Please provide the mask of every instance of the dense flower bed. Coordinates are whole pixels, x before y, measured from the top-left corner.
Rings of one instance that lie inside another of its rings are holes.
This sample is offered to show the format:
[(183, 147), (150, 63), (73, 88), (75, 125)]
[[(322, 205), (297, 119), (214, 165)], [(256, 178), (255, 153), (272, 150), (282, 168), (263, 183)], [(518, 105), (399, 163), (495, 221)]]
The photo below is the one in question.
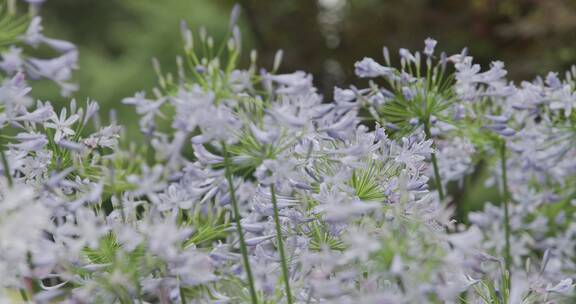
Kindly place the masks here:
[[(2, 82), (0, 89), (1, 170), (0, 179), (0, 304), (21, 300), (39, 303), (531, 303), (573, 303), (576, 272), (576, 119), (575, 70), (561, 77), (556, 73), (518, 84), (507, 81), (503, 62), (493, 62), (485, 72), (465, 50), (455, 56), (436, 52), (436, 40), (426, 39), (422, 52), (399, 49), (399, 64), (393, 64), (388, 49), (384, 48), (382, 61), (366, 57), (355, 64), (356, 76), (369, 79), (367, 87), (334, 88), (334, 100), (326, 100), (317, 92), (310, 75), (302, 71), (279, 75), (283, 52), (278, 52), (271, 69), (257, 67), (257, 52), (251, 52), (249, 67), (238, 67), (242, 40), (235, 22), (239, 11), (233, 10), (227, 39), (218, 44), (201, 29), (197, 35), (182, 23), (185, 53), (177, 58), (177, 75), (164, 74), (155, 63), (160, 84), (148, 94), (141, 92), (122, 100), (137, 111), (145, 145), (138, 145), (124, 134), (118, 117), (101, 118), (97, 101), (71, 102), (57, 112), (50, 102), (34, 99), (27, 82), (39, 78), (53, 79), (67, 96), (77, 88), (69, 80), (79, 54), (73, 44), (43, 36), (40, 17), (22, 20), (9, 13), (5, 20), (14, 26), (1, 58)], [(486, 185), (498, 190), (499, 200), (467, 214), (465, 198), (456, 195), (471, 178), (486, 178)], [(59, 55), (52, 59), (31, 58), (24, 50), (42, 44), (54, 49)]]

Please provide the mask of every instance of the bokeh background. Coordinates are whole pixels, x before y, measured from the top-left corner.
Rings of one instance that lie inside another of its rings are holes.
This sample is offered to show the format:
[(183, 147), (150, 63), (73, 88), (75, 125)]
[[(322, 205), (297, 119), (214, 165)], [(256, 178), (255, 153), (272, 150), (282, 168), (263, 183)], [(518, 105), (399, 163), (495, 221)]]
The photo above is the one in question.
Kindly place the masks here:
[[(569, 68), (576, 60), (576, 1), (571, 0), (266, 0), (48, 0), (41, 10), (48, 36), (69, 40), (78, 45), (80, 50), (80, 70), (74, 74), (81, 90), (74, 95), (80, 102), (88, 97), (98, 100), (105, 109), (115, 108), (120, 111), (123, 125), (135, 125), (130, 111), (120, 103), (121, 99), (141, 90), (149, 91), (156, 83), (151, 63), (152, 56), (158, 58), (165, 72), (175, 71), (175, 56), (181, 53), (182, 45), (179, 28), (179, 20), (186, 20), (194, 30), (202, 26), (217, 40), (225, 34), (231, 8), (237, 2), (243, 9), (239, 22), (242, 30), (245, 61), (251, 48), (258, 49), (260, 65), (270, 67), (277, 48), (284, 50), (283, 71), (303, 70), (313, 73), (316, 85), (329, 99), (334, 85), (345, 86), (357, 82), (353, 75), (353, 63), (366, 55), (382, 59), (382, 46), (386, 45), (396, 54), (398, 48), (422, 49), (424, 38), (431, 36), (439, 41), (438, 49), (451, 53), (459, 52), (464, 46), (483, 64), (487, 65), (492, 60), (503, 60), (507, 65), (512, 80), (531, 79), (548, 71), (561, 71)], [(69, 102), (59, 97), (57, 88), (48, 83), (39, 83), (35, 89), (37, 96), (50, 100), (58, 106)]]
[[(248, 62), (249, 49), (258, 49), (260, 66), (271, 68), (275, 51), (284, 49), (284, 59), (281, 72), (304, 70), (313, 74), (315, 83), (328, 101), (334, 86), (347, 86), (358, 82), (353, 73), (353, 63), (365, 56), (382, 59), (382, 46), (388, 46), (397, 59), (397, 48), (422, 49), (424, 38), (433, 37), (439, 41), (437, 49), (453, 54), (467, 47), (476, 60), (486, 66), (495, 59), (506, 62), (510, 78), (515, 81), (530, 80), (549, 71), (563, 72), (576, 62), (576, 0), (47, 0), (41, 10), (47, 36), (68, 40), (78, 45), (80, 52), (80, 68), (75, 74), (75, 80), (81, 85), (74, 97), (81, 103), (88, 97), (99, 101), (104, 112), (114, 108), (132, 141), (142, 139), (133, 109), (121, 104), (121, 99), (142, 90), (149, 92), (157, 84), (151, 61), (153, 57), (158, 58), (164, 72), (176, 72), (175, 56), (182, 53), (182, 45), (179, 22), (185, 19), (193, 30), (204, 26), (217, 42), (227, 32), (229, 14), (235, 2), (243, 6), (239, 22), (243, 34), (244, 62)], [(480, 209), (484, 202), (498, 199), (497, 192), (483, 184), (486, 174), (480, 165), (469, 186), (450, 185), (456, 201), (465, 200), (469, 210)], [(37, 82), (34, 91), (37, 97), (52, 101), (56, 107), (67, 106), (70, 100), (59, 97), (57, 87), (49, 82)]]

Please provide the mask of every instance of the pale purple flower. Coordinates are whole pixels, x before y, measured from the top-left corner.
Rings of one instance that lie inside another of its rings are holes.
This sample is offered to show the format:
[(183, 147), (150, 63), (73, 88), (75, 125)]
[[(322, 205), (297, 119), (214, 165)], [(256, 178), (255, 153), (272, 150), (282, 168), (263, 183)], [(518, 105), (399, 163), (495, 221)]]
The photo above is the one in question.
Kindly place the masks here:
[(435, 47), (436, 47), (437, 43), (437, 41), (431, 38), (426, 38), (425, 41), (425, 48), (423, 52), (427, 57), (431, 57), (433, 55)]
[(403, 48), (400, 48), (399, 50), (399, 54), (402, 60), (406, 60), (409, 64), (410, 62), (415, 63), (417, 62), (417, 57), (413, 54), (407, 49)]
[(5, 79), (0, 87), (0, 104), (5, 107), (4, 111), (13, 119), (15, 115), (19, 114), (22, 110), (33, 104), (33, 100), (28, 94), (30, 93), (31, 89), (25, 81), (23, 73), (19, 72), (9, 79)]
[(48, 140), (44, 134), (30, 133), (20, 133), (16, 135), (16, 139), (21, 142), (18, 144), (11, 144), (10, 146), (14, 148), (19, 150), (30, 151), (36, 151), (40, 150), (45, 147), (46, 144), (48, 144)]
[(218, 280), (219, 278), (215, 273), (214, 263), (208, 254), (197, 251), (188, 251), (178, 258), (183, 261), (177, 263), (178, 267), (174, 267), (174, 271), (178, 276), (182, 282), (183, 285), (188, 286), (196, 286), (201, 285)]
[(54, 139), (55, 142), (59, 142), (63, 138), (74, 135), (77, 133), (71, 128), (74, 124), (79, 118), (78, 114), (73, 114), (67, 117), (67, 109), (63, 108), (58, 117), (56, 113), (53, 113), (52, 117), (50, 118), (50, 122), (45, 123), (44, 126), (55, 130)]
[(150, 252), (156, 254), (165, 259), (170, 260), (176, 258), (179, 251), (180, 243), (193, 232), (193, 228), (183, 227), (178, 227), (174, 222), (167, 221), (156, 223), (152, 223), (144, 224), (142, 228), (143, 234), (146, 236)]
[(24, 42), (35, 47), (37, 47), (42, 41), (44, 37), (41, 32), (43, 31), (43, 28), (41, 24), (42, 20), (43, 19), (39, 16), (35, 16), (30, 23), (27, 30), (25, 34), (22, 38)]
[(105, 127), (101, 129), (97, 132), (90, 135), (89, 137), (82, 140), (83, 144), (91, 148), (102, 147), (113, 148), (117, 146), (119, 137), (120, 137), (121, 127), (116, 125), (111, 125)]
[(433, 151), (432, 144), (432, 140), (422, 141), (418, 141), (414, 138), (410, 138), (402, 137), (402, 147), (393, 147), (393, 153), (396, 162), (405, 164), (407, 168), (409, 168), (416, 171), (420, 162), (428, 157)]
[(266, 131), (262, 130), (255, 125), (254, 124), (250, 124), (249, 126), (253, 136), (260, 142), (263, 144), (271, 144), (278, 139), (279, 135), (278, 133), (279, 133), (277, 129), (273, 127), (268, 131)]
[(267, 235), (263, 236), (255, 237), (247, 239), (246, 240), (246, 245), (249, 246), (256, 246), (262, 243), (270, 240), (274, 238), (276, 236), (274, 235)]
[[(76, 46), (70, 42), (56, 39), (49, 38), (45, 37), (42, 33), (43, 29), (42, 22), (42, 17), (36, 15), (32, 20), (27, 30), (22, 39), (25, 43), (30, 45), (36, 47), (40, 44), (44, 43), (51, 47), (55, 50), (64, 53), (76, 50)], [(44, 0), (26, 0), (31, 3), (38, 4)]]
[[(492, 138), (494, 134), (505, 137), (507, 179), (509, 200), (512, 289), (497, 291), (511, 302), (560, 301), (573, 297), (574, 250), (576, 227), (570, 210), (576, 173), (576, 151), (572, 124), (576, 67), (561, 79), (555, 72), (518, 86), (507, 80), (503, 63), (495, 62), (484, 72), (465, 52), (447, 58), (443, 53), (433, 66), (436, 40), (425, 39), (423, 53), (401, 49), (400, 70), (391, 67), (388, 51), (384, 48), (384, 66), (367, 57), (354, 65), (359, 78), (384, 77), (386, 81), (370, 81), (367, 88), (334, 89), (334, 102), (325, 101), (313, 84), (311, 75), (301, 71), (275, 75), (257, 67), (255, 54), (249, 69), (229, 68), (224, 58), (201, 58), (186, 71), (183, 58), (178, 59), (178, 80), (162, 76), (150, 100), (141, 92), (122, 101), (135, 107), (147, 144), (141, 147), (125, 137), (114, 115), (110, 125), (101, 126), (96, 101), (79, 108), (74, 100), (57, 115), (49, 102), (33, 103), (25, 77), (51, 78), (67, 89), (78, 51), (71, 43), (43, 37), (40, 19), (35, 17), (20, 44), (45, 45), (62, 54), (54, 59), (33, 59), (16, 48), (6, 48), (0, 67), (7, 75), (0, 89), (0, 126), (7, 165), (0, 165), (0, 299), (8, 291), (24, 289), (33, 301), (104, 302), (145, 300), (180, 303), (193, 289), (195, 301), (215, 303), (234, 301), (247, 290), (246, 272), (231, 202), (236, 199), (255, 284), (262, 302), (286, 302), (274, 216), (277, 209), (294, 301), (316, 303), (424, 303), (432, 299), (452, 303), (462, 296), (471, 302), (482, 301), (490, 284), (501, 288), (505, 245), (503, 208), (497, 202), (468, 213), (469, 224), (458, 223), (450, 200), (461, 204), (458, 187), (482, 165), (482, 174), (474, 174), (473, 182), (500, 190), (502, 169)], [(391, 123), (381, 116), (382, 106), (397, 98), (412, 100), (441, 89), (413, 72), (413, 68), (441, 69), (456, 82), (446, 81), (446, 109), (428, 116), (434, 140), (425, 140), (421, 126), (423, 117), (413, 113), (405, 118), (408, 125)], [(223, 141), (231, 157), (235, 198), (231, 194), (224, 166)], [(227, 52), (240, 51), (240, 30), (233, 25)], [(183, 31), (187, 56), (193, 51), (192, 33), (186, 26)], [(199, 43), (210, 48), (215, 41), (201, 30)], [(436, 184), (431, 154), (435, 155), (442, 183)], [(451, 190), (442, 202), (434, 192), (438, 186)], [(25, 288), (28, 282), (39, 282), (41, 290)], [(272, 71), (277, 70), (282, 52), (278, 53)], [(239, 16), (237, 8), (230, 15), (233, 24)], [(446, 68), (447, 61), (455, 64), (456, 73)], [(271, 185), (276, 192), (276, 205), (272, 204)], [(377, 121), (366, 122), (366, 111)], [(381, 124), (390, 127), (387, 135)], [(423, 56), (427, 66), (419, 66)]]
[(356, 94), (353, 90), (347, 89), (343, 89), (336, 87), (335, 86), (334, 91), (334, 99), (336, 103), (342, 103), (351, 102), (355, 100), (356, 98)]
[(547, 99), (549, 100), (550, 104), (550, 109), (555, 110), (563, 110), (566, 117), (568, 117), (571, 115), (572, 111), (576, 106), (576, 95), (573, 91), (572, 87), (567, 84), (560, 87), (553, 91)]
[(6, 51), (1, 54), (2, 60), (0, 63), (0, 68), (9, 74), (12, 74), (23, 69), (25, 62), (22, 56), (22, 49), (12, 46)]
[(366, 57), (361, 60), (355, 63), (355, 73), (358, 77), (365, 78), (374, 78), (384, 76), (390, 76), (394, 71), (394, 69), (389, 67), (385, 67), (379, 64), (371, 58)]
[(315, 90), (312, 83), (312, 75), (301, 71), (298, 71), (290, 74), (286, 74), (274, 75), (270, 74), (264, 75), (265, 80), (271, 81), (276, 83), (281, 86), (275, 91), (280, 94), (307, 94)]
[(36, 109), (32, 112), (26, 113), (13, 119), (16, 121), (23, 122), (39, 123), (44, 122), (52, 118), (55, 114), (52, 105), (48, 102), (44, 103), (37, 101)]
[(35, 5), (41, 4), (45, 2), (47, 0), (24, 0), (25, 2)]
[(135, 196), (141, 196), (146, 195), (150, 199), (156, 202), (158, 198), (157, 193), (163, 190), (166, 184), (163, 180), (164, 169), (162, 165), (158, 164), (151, 168), (145, 165), (142, 165), (142, 173), (140, 176), (136, 175), (131, 175), (127, 177), (127, 181), (135, 185), (136, 189), (131, 192)]
[(576, 286), (573, 282), (573, 278), (568, 278), (564, 279), (554, 286), (550, 285), (547, 286), (546, 289), (547, 292), (557, 293), (565, 295), (572, 295), (574, 290)]
[(157, 100), (147, 99), (145, 92), (141, 91), (136, 93), (133, 97), (128, 97), (123, 99), (122, 104), (133, 105), (136, 107), (136, 112), (141, 115), (140, 122), (140, 128), (144, 133), (149, 134), (153, 131), (156, 125), (154, 119), (160, 115), (160, 107), (165, 103), (166, 99), (162, 98)]
[(28, 60), (28, 72), (32, 78), (47, 78), (59, 84), (62, 90), (62, 95), (66, 96), (77, 89), (77, 86), (66, 82), (71, 78), (73, 70), (77, 69), (78, 53), (75, 49), (53, 59), (38, 59), (32, 58)]
[(547, 86), (553, 89), (559, 89), (562, 87), (562, 83), (558, 77), (558, 73), (553, 72), (549, 72), (546, 77), (545, 82)]

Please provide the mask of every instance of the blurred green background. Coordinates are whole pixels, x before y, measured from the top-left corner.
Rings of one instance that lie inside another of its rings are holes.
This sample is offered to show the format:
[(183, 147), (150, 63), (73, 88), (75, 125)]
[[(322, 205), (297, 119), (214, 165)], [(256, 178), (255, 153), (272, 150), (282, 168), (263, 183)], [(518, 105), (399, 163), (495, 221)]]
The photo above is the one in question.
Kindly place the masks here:
[[(438, 49), (454, 53), (467, 46), (480, 63), (487, 64), (493, 60), (505, 60), (513, 80), (531, 79), (537, 74), (568, 69), (576, 60), (576, 1), (572, 0), (377, 0), (85, 0), (48, 0), (41, 9), (47, 35), (71, 41), (80, 47), (80, 70), (74, 75), (81, 88), (74, 96), (80, 101), (90, 97), (99, 101), (105, 109), (115, 108), (120, 112), (121, 123), (134, 126), (132, 111), (120, 103), (122, 98), (144, 89), (149, 91), (156, 83), (151, 63), (152, 56), (158, 58), (165, 72), (175, 71), (175, 56), (181, 53), (182, 45), (179, 28), (179, 20), (187, 20), (193, 30), (203, 26), (218, 40), (227, 29), (229, 13), (235, 2), (243, 7), (240, 20), (243, 36), (244, 56), (252, 47), (259, 50), (259, 65), (270, 68), (276, 49), (284, 49), (283, 71), (303, 70), (313, 73), (316, 85), (329, 99), (334, 85), (345, 86), (357, 82), (353, 75), (353, 63), (367, 55), (380, 60), (383, 45), (388, 45), (395, 56), (397, 48), (422, 49), (424, 39), (429, 36), (439, 40)], [(67, 101), (58, 96), (58, 89), (50, 83), (38, 83), (35, 95), (63, 106)]]

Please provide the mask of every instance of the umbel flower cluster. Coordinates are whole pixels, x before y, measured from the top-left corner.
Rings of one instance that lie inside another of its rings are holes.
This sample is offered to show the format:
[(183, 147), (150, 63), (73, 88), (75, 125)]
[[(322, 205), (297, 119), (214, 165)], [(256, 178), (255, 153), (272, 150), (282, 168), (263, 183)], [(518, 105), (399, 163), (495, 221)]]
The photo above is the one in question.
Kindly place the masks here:
[[(140, 92), (122, 101), (136, 110), (145, 144), (132, 143), (113, 114), (105, 126), (96, 101), (70, 102), (58, 111), (50, 102), (34, 99), (27, 81), (42, 77), (56, 81), (66, 95), (76, 88), (68, 80), (76, 64), (77, 50), (71, 43), (44, 37), (38, 16), (30, 20), (2, 51), (0, 98), (0, 303), (416, 303), (575, 303), (576, 264), (576, 70), (515, 84), (507, 80), (503, 62), (494, 62), (484, 71), (465, 51), (451, 56), (435, 51), (436, 40), (426, 39), (422, 52), (399, 49), (399, 64), (394, 64), (386, 47), (382, 59), (363, 58), (354, 65), (357, 77), (368, 79), (366, 87), (335, 88), (333, 101), (322, 97), (314, 86), (312, 76), (302, 71), (278, 74), (283, 52), (278, 52), (271, 69), (257, 67), (257, 52), (251, 52), (249, 67), (239, 67), (241, 44), (237, 8), (233, 9), (228, 36), (219, 45), (201, 29), (196, 35), (183, 23), (184, 54), (177, 58), (177, 75), (163, 74), (155, 62), (160, 84), (149, 93)], [(471, 209), (465, 197), (456, 195), (477, 179), (495, 193), (496, 200)], [(53, 59), (36, 59), (22, 51), (22, 45), (46, 44), (61, 54)]]

